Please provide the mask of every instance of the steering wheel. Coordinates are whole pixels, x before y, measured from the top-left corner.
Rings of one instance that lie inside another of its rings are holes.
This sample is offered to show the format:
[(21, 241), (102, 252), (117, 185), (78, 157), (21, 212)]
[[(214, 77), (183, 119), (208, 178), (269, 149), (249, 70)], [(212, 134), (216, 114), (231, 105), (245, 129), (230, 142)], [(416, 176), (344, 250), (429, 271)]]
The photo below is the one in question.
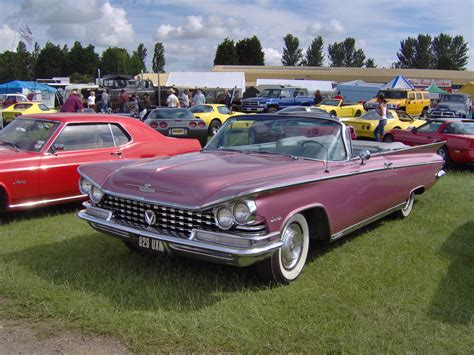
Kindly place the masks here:
[[(305, 141), (300, 141), (299, 144), (301, 147), (301, 153), (303, 153), (305, 148), (309, 145), (313, 144), (323, 148), (327, 157), (328, 150), (323, 144), (317, 141), (313, 140), (303, 140)], [(311, 157), (314, 158), (316, 157)]]

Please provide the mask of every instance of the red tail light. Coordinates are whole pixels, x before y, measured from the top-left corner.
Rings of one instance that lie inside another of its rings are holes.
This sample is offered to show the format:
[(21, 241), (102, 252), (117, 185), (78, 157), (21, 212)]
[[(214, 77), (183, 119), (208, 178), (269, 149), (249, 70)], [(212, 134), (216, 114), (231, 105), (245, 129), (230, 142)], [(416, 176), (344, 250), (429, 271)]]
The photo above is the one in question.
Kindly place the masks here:
[(189, 127), (194, 128), (197, 126), (196, 122), (192, 121), (190, 122), (189, 123)]
[(159, 125), (159, 127), (163, 129), (166, 128), (168, 127), (166, 126), (168, 126), (166, 122), (160, 122)]
[(206, 126), (205, 122), (201, 121), (199, 122), (198, 123), (198, 127), (203, 128)]
[(158, 126), (159, 125), (155, 122), (152, 122), (150, 125), (151, 128), (156, 129)]

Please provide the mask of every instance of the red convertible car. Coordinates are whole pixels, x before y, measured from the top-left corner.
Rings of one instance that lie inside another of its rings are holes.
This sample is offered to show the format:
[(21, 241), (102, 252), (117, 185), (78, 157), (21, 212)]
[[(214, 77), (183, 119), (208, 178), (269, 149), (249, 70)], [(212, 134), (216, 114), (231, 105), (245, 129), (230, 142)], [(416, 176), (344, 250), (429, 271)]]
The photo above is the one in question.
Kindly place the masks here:
[(38, 206), (48, 205), (83, 199), (85, 196), (79, 192), (77, 167), (82, 163), (105, 161), (122, 161), (129, 158), (146, 158), (171, 155), (200, 150), (200, 143), (196, 140), (184, 140), (165, 137), (143, 123), (133, 119), (110, 115), (62, 114), (42, 114), (18, 118), (0, 132), (0, 211), (25, 209)]
[(474, 120), (444, 119), (440, 120), (432, 120), (421, 126), (408, 131), (406, 130), (392, 130), (384, 136), (384, 140), (397, 141), (412, 146), (437, 142), (444, 142), (438, 152), (445, 161), (445, 165), (448, 166), (452, 163), (461, 164), (474, 164)]
[(238, 116), (228, 120), (203, 150), (166, 159), (154, 159), (143, 162), (130, 162), (87, 164), (79, 167), (81, 192), (90, 194), (90, 200), (78, 215), (97, 230), (121, 238), (130, 249), (186, 255), (237, 266), (246, 266), (256, 263), (261, 276), (271, 282), (286, 283), (293, 281), (301, 274), (306, 262), (310, 245), (330, 242), (391, 213), (397, 213), (404, 217), (410, 215), (416, 194), (423, 194), (442, 174), (443, 159), (436, 153), (441, 144), (434, 144), (411, 148), (400, 143), (384, 143), (351, 141), (349, 128), (335, 118), (319, 118), (308, 116), (284, 116), (272, 114)]

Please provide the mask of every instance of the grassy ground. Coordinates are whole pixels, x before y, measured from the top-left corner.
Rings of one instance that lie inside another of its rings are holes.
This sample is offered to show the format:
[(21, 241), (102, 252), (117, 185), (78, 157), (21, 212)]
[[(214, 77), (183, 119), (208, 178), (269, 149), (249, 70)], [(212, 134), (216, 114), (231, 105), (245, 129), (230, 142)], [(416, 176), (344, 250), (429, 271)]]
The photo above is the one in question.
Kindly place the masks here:
[(292, 352), (441, 352), (462, 353), (473, 352), (474, 345), (474, 169), (450, 173), (425, 194), (417, 198), (412, 216), (404, 220), (387, 218), (355, 234), (326, 250), (314, 252), (303, 274), (298, 281), (288, 286), (271, 288), (261, 284), (253, 269), (238, 269), (182, 259), (146, 257), (131, 253), (119, 240), (99, 234), (74, 216), (76, 206), (11, 215), (0, 228), (0, 295), (8, 301), (0, 304), (2, 317), (24, 318), (31, 322), (42, 321), (59, 324), (58, 331), (64, 328), (89, 334), (107, 334), (118, 338), (133, 351), (224, 351), (261, 352), (265, 351)]

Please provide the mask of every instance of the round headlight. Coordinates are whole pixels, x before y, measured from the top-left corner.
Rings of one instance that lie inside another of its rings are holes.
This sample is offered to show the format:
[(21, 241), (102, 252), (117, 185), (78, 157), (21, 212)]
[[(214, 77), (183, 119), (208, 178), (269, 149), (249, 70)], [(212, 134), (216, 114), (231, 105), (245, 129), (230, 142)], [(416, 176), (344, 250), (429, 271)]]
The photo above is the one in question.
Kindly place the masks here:
[(234, 206), (233, 211), (234, 217), (237, 223), (242, 224), (248, 223), (251, 217), (251, 212), (250, 208), (246, 203), (242, 202), (237, 202)]
[(233, 219), (233, 215), (231, 209), (227, 207), (222, 207), (217, 210), (216, 215), (217, 222), (219, 226), (223, 229), (227, 229), (231, 228), (234, 222)]
[(95, 203), (99, 203), (103, 197), (104, 193), (101, 190), (94, 186), (91, 191), (90, 194), (90, 199)]
[(91, 192), (93, 184), (88, 180), (83, 178), (81, 178), (79, 182), (79, 189), (81, 193), (87, 195)]

